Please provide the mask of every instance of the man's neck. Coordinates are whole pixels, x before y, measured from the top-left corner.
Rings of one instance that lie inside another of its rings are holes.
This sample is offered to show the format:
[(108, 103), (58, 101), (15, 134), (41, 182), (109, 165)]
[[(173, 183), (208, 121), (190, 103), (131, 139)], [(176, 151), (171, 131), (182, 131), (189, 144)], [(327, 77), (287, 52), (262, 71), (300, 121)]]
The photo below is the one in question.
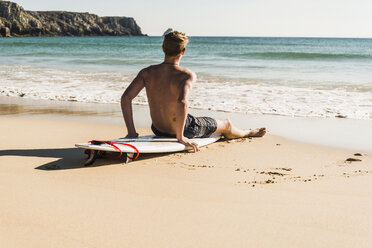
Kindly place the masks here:
[(178, 65), (180, 64), (181, 56), (170, 57), (166, 56), (164, 60), (163, 64)]

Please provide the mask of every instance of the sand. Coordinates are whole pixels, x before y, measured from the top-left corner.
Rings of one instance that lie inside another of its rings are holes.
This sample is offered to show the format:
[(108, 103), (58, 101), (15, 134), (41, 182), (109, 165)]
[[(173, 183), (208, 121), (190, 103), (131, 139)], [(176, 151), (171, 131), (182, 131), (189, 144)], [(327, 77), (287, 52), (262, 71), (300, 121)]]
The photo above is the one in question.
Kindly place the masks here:
[[(100, 159), (91, 167), (83, 167), (85, 156), (81, 149), (74, 148), (74, 144), (94, 139), (107, 139), (125, 136), (125, 129), (123, 125), (72, 120), (2, 116), (0, 120), (1, 137), (0, 148), (0, 246), (9, 248), (18, 247), (201, 247), (372, 247), (372, 153), (302, 143), (271, 135), (262, 138), (217, 142), (201, 149), (200, 153), (182, 153), (151, 155), (141, 155), (139, 159), (126, 165), (121, 159)], [(144, 135), (151, 132), (143, 127), (139, 134)], [(360, 159), (362, 161), (346, 162), (348, 158)]]

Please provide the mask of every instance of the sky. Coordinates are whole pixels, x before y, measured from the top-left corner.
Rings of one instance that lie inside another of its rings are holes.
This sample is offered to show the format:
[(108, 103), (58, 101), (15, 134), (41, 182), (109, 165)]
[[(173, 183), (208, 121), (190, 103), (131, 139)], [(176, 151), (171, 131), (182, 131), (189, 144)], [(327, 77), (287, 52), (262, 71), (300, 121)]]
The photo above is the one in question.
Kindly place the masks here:
[(153, 36), (161, 36), (166, 29), (171, 28), (184, 32), (190, 36), (258, 36), (281, 37), (343, 37), (372, 38), (372, 0), (366, 0), (242, 0), (187, 0), (183, 1), (165, 0), (148, 1), (144, 0), (70, 0), (57, 1), (45, 0), (13, 0), (28, 10), (59, 10), (94, 13), (100, 16), (122, 16), (133, 17), (141, 28), (143, 33)]

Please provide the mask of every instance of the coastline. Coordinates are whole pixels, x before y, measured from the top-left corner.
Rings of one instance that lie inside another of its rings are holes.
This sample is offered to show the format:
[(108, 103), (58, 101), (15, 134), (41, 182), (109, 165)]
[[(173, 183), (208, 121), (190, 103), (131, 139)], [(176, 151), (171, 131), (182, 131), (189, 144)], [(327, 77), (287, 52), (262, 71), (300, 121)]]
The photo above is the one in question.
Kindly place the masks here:
[[(372, 198), (371, 184), (372, 168), (372, 152), (361, 152), (362, 157), (353, 155), (360, 150), (351, 150), (304, 143), (269, 134), (261, 139), (251, 139), (217, 142), (201, 149), (199, 153), (184, 152), (171, 154), (144, 155), (128, 165), (117, 159), (104, 159), (97, 161), (95, 167), (82, 167), (85, 156), (81, 149), (74, 148), (73, 144), (94, 138), (110, 139), (126, 134), (121, 117), (112, 106), (83, 105), (74, 103), (59, 103), (46, 106), (44, 102), (14, 103), (13, 99), (9, 99), (8, 110), (1, 104), (0, 128), (4, 130), (0, 147), (0, 194), (4, 199), (0, 205), (0, 243), (10, 248), (27, 246), (80, 247), (245, 247), (249, 246), (260, 247), (370, 247), (372, 243), (370, 234)], [(141, 136), (150, 133), (149, 128), (139, 128)], [(358, 162), (344, 162), (348, 158), (357, 158), (363, 160)], [(148, 119), (136, 120), (139, 124)], [(243, 120), (239, 125), (247, 123)]]
[[(368, 120), (361, 120), (332, 118), (295, 117), (291, 117), (276, 115), (252, 115), (237, 113), (195, 109), (190, 109), (190, 113), (199, 116), (210, 116), (214, 118), (230, 118), (234, 124), (243, 129), (262, 127), (266, 127), (269, 134), (287, 138), (291, 140), (307, 143), (340, 148), (358, 150), (365, 152), (372, 152), (372, 146), (369, 144), (372, 139), (372, 121)], [(122, 124), (124, 130), (125, 128), (121, 113), (120, 104), (72, 102), (62, 101), (38, 100), (16, 97), (12, 97), (0, 96), (0, 116), (25, 116), (33, 118), (46, 118), (63, 119), (92, 122), (116, 124)], [(133, 105), (134, 119), (136, 126), (141, 127), (151, 127), (151, 122), (147, 105)]]

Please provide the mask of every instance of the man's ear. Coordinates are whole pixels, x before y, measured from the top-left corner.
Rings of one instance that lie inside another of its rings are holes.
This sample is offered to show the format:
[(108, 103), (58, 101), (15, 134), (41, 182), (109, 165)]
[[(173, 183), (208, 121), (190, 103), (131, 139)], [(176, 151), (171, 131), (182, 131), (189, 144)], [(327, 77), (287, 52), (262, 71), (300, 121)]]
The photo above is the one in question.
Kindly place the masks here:
[(185, 54), (186, 48), (184, 48), (181, 53), (183, 56)]

